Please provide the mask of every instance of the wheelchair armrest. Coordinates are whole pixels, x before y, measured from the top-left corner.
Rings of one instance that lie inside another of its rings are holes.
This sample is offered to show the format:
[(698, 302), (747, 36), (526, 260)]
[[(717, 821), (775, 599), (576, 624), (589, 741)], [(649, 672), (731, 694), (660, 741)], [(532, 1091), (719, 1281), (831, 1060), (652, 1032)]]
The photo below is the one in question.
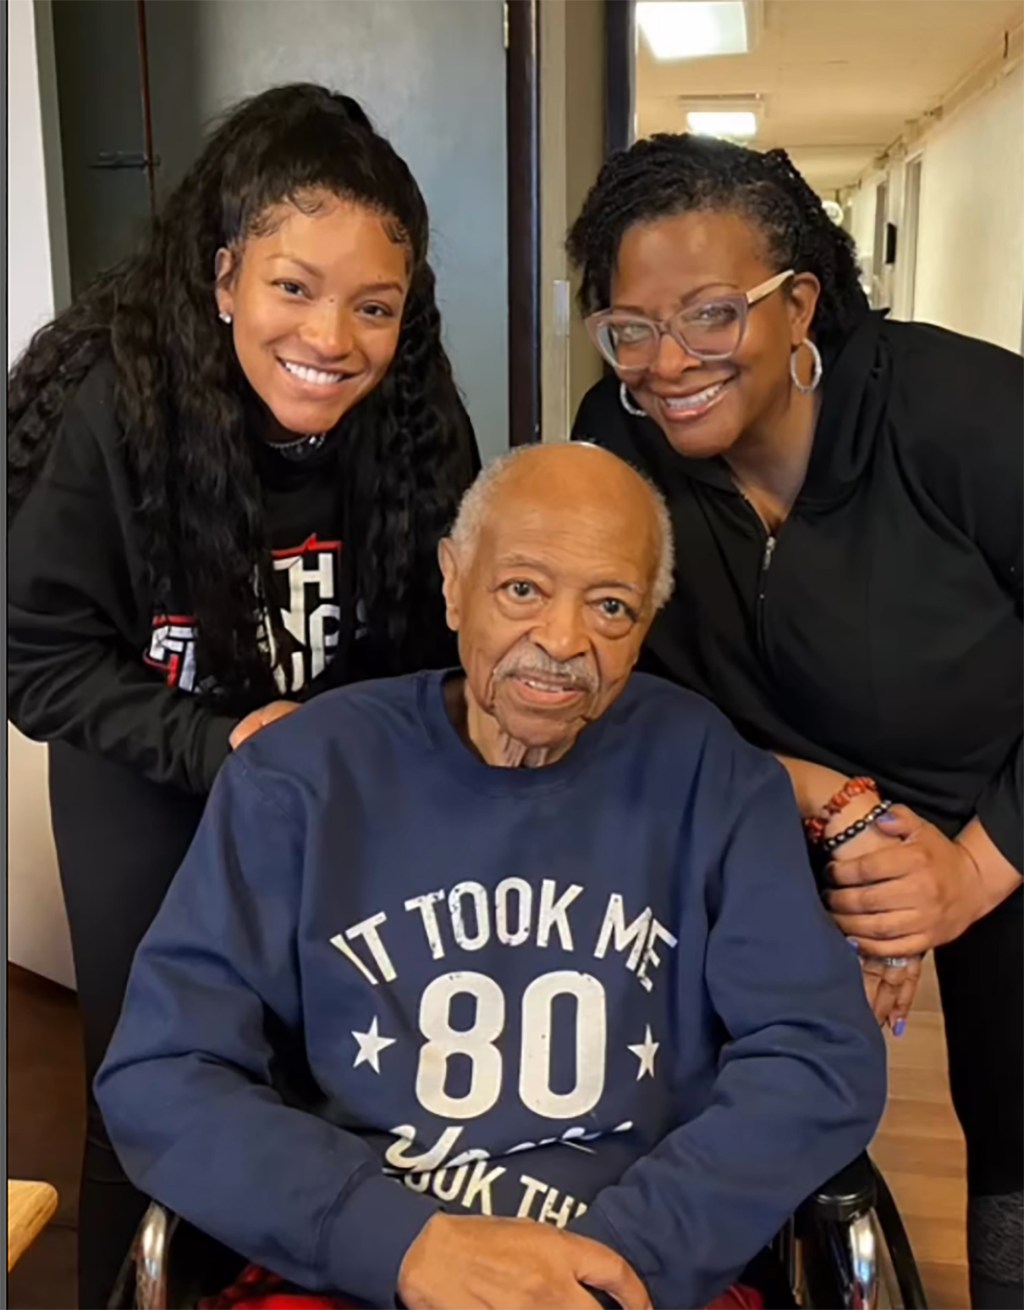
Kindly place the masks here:
[(134, 1249), (136, 1276), (135, 1310), (169, 1310), (169, 1264), (171, 1243), (178, 1225), (178, 1217), (157, 1203), (153, 1201), (148, 1208), (136, 1237)]
[(135, 1235), (108, 1305), (108, 1310), (170, 1310), (170, 1260), (171, 1244), (179, 1225), (178, 1217), (156, 1202), (150, 1202)]
[(799, 1218), (813, 1222), (827, 1222), (838, 1223), (851, 1222), (869, 1213), (875, 1205), (877, 1193), (875, 1173), (867, 1154), (863, 1153), (816, 1190), (800, 1207)]
[(233, 1283), (245, 1264), (244, 1258), (194, 1227), (158, 1203), (151, 1202), (137, 1231), (107, 1310), (172, 1310), (176, 1307), (196, 1304), (202, 1297), (214, 1294)]

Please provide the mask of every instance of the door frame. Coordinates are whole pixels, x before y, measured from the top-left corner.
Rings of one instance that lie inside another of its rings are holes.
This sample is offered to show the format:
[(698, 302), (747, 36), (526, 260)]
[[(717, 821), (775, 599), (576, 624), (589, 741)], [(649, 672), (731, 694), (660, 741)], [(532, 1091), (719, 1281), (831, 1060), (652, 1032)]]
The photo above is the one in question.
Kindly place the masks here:
[(635, 0), (605, 0), (605, 158), (634, 144), (636, 107), (636, 45)]
[(541, 441), (541, 237), (540, 214), (540, 0), (505, 0), (506, 57), (508, 352), (508, 415), (510, 448)]

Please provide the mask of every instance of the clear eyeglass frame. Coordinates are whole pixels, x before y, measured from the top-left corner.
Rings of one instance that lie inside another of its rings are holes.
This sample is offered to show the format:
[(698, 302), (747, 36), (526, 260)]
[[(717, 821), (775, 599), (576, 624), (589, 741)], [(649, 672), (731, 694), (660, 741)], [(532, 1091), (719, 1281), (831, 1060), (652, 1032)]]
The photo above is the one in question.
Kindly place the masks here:
[[(690, 356), (705, 361), (730, 359), (739, 348), (744, 338), (750, 309), (770, 295), (796, 274), (794, 269), (787, 269), (746, 292), (711, 297), (695, 306), (682, 309), (667, 319), (659, 320), (612, 309), (598, 311), (584, 320), (587, 331), (602, 357), (620, 374), (636, 374), (648, 368), (656, 359), (663, 336), (668, 335)], [(708, 350), (687, 339), (687, 326), (692, 337), (695, 330), (694, 313), (706, 313), (717, 308), (734, 310), (736, 317), (729, 330), (734, 338), (726, 350)], [(613, 334), (628, 327), (648, 329), (649, 335), (639, 348), (644, 357), (635, 363), (623, 364), (617, 357)]]

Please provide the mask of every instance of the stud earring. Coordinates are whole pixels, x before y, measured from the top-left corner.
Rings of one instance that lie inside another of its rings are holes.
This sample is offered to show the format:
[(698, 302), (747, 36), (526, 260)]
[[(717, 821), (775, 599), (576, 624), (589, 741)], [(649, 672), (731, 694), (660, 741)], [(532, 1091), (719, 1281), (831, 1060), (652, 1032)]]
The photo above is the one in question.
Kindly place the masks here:
[(232, 324), (232, 314), (225, 312), (220, 312), (219, 317), (221, 322), (228, 324)]

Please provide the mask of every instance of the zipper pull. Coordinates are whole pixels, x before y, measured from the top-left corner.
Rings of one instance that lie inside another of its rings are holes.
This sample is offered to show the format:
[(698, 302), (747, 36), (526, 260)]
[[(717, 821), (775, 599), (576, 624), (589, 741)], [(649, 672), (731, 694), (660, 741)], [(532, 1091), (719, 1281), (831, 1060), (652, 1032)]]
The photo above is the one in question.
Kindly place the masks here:
[(776, 545), (776, 538), (770, 534), (766, 539), (762, 563), (762, 572), (767, 572), (770, 567), (773, 555)]

